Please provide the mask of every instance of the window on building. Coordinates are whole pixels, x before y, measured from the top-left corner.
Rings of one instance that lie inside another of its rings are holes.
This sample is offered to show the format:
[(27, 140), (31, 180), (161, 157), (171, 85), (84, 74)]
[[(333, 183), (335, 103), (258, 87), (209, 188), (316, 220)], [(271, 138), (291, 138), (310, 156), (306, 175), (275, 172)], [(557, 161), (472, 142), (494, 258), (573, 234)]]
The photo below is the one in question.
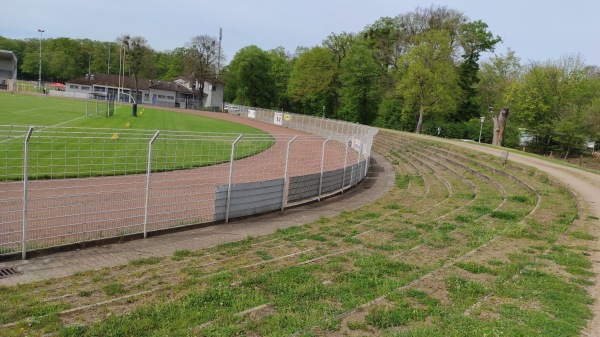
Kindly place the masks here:
[(70, 89), (77, 89), (80, 87), (77, 85), (70, 85)]

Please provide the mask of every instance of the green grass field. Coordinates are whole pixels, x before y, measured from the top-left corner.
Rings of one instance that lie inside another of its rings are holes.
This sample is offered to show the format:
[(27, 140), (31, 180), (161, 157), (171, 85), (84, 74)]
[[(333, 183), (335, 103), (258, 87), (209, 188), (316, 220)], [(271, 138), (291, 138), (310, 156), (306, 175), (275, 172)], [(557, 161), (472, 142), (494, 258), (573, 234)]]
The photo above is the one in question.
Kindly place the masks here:
[(34, 178), (61, 178), (144, 173), (147, 167), (148, 143), (157, 130), (161, 131), (153, 147), (153, 171), (175, 170), (209, 165), (229, 161), (232, 141), (240, 134), (253, 135), (262, 141), (256, 142), (241, 142), (236, 148), (235, 158), (240, 158), (255, 154), (271, 146), (272, 138), (261, 131), (251, 127), (225, 121), (152, 108), (138, 107), (138, 117), (133, 117), (130, 104), (117, 105), (115, 114), (110, 119), (95, 113), (95, 101), (91, 100), (87, 102), (91, 116), (86, 116), (86, 101), (33, 95), (23, 95), (0, 92), (0, 148), (6, 153), (0, 159), (0, 180), (21, 180), (23, 175), (23, 157), (24, 137), (29, 126), (35, 127), (29, 142), (29, 177)]

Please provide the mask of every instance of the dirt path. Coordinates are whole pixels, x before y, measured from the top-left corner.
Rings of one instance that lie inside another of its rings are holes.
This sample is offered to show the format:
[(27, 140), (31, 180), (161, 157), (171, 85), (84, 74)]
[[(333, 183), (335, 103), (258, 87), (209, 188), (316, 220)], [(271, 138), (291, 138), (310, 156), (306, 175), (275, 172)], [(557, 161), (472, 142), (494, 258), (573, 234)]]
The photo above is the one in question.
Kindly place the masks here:
[[(580, 218), (585, 218), (589, 216), (600, 218), (600, 175), (588, 172), (575, 168), (568, 167), (543, 160), (511, 152), (507, 160), (533, 167), (546, 173), (564, 184), (570, 190), (576, 194), (578, 199), (578, 203), (582, 208), (580, 211)], [(593, 271), (596, 275), (595, 285), (588, 289), (595, 300), (592, 310), (594, 316), (582, 333), (583, 336), (600, 336), (600, 240), (595, 241), (591, 256), (592, 267)], [(448, 143), (481, 152), (497, 156), (501, 156), (503, 149), (499, 148), (492, 148), (473, 143), (448, 140), (425, 136), (421, 136), (424, 138)], [(596, 223), (592, 230), (591, 234), (600, 239), (600, 221), (596, 219)]]

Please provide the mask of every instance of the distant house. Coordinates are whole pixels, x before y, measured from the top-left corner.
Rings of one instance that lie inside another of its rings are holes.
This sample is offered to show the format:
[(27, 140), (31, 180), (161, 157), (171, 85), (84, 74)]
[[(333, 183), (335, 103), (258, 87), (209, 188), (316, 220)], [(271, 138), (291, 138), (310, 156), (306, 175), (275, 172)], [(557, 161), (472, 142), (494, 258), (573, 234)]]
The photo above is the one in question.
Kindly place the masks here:
[(0, 89), (8, 89), (13, 90), (12, 85), (9, 89), (9, 85), (14, 82), (17, 78), (17, 59), (13, 52), (5, 50), (0, 50)]
[[(204, 82), (203, 99), (203, 107), (223, 107), (224, 97), (224, 84), (216, 80), (211, 82), (207, 81)], [(187, 79), (182, 77), (174, 78), (174, 82), (194, 90), (200, 87), (198, 80), (192, 83)]]
[(135, 79), (132, 77), (124, 77), (114, 74), (92, 74), (65, 82), (65, 92), (68, 94), (79, 95), (83, 94), (92, 95), (97, 98), (133, 102), (134, 100), (138, 103), (167, 107), (196, 108), (201, 107), (222, 107), (223, 103), (223, 84), (219, 87), (213, 86), (209, 83), (205, 86), (203, 95), (199, 95), (198, 91), (178, 81), (173, 82), (138, 78), (138, 94), (135, 93)]

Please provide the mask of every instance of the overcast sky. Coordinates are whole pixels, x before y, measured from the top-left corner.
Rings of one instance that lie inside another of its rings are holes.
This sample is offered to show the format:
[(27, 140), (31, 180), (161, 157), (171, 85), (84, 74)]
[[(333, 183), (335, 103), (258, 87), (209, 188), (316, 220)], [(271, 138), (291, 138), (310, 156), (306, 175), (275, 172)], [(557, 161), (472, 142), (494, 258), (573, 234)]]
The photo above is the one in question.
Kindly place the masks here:
[(69, 37), (75, 39), (86, 38), (99, 41), (114, 41), (122, 34), (138, 35), (146, 38), (153, 49), (163, 51), (185, 46), (194, 36), (207, 34), (218, 38), (219, 28), (223, 29), (222, 48), (229, 62), (237, 51), (245, 46), (256, 45), (265, 51), (282, 45), (290, 53), (298, 46), (318, 46), (330, 33), (357, 32), (384, 16), (393, 17), (419, 8), (440, 5), (463, 12), (470, 20), (481, 20), (488, 24), (490, 32), (503, 38), (503, 43), (497, 46), (495, 53), (505, 55), (507, 48), (513, 49), (522, 62), (555, 60), (563, 56), (580, 53), (587, 64), (600, 66), (600, 1), (596, 0), (447, 0), (443, 1), (391, 0), (234, 0), (123, 1), (113, 0), (97, 1), (81, 0), (0, 0), (0, 35), (12, 39), (39, 38), (38, 29), (44, 29), (43, 38)]

